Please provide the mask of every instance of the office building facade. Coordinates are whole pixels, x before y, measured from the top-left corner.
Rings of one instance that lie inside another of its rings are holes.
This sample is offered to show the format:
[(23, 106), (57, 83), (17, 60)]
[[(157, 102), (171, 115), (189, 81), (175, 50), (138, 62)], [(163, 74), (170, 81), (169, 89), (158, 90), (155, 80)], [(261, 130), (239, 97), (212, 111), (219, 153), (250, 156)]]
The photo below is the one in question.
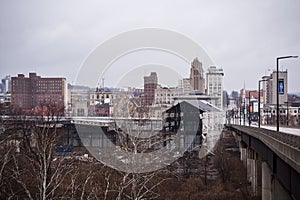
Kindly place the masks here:
[(204, 71), (202, 65), (202, 63), (197, 59), (199, 58), (195, 58), (191, 64), (190, 75), (190, 84), (192, 88), (192, 90), (196, 91), (203, 94), (205, 93), (205, 84)]
[(212, 104), (221, 109), (223, 109), (223, 78), (224, 74), (223, 69), (215, 67), (216, 66), (212, 66), (208, 68), (208, 72), (206, 73), (207, 87), (207, 95), (214, 97), (218, 97), (216, 99), (212, 100), (211, 101)]
[[(263, 87), (262, 85), (264, 97), (263, 100), (265, 104), (277, 104), (277, 72), (275, 71), (273, 71), (271, 75), (262, 77), (263, 81)], [(278, 87), (279, 95), (279, 104), (285, 104), (286, 101), (287, 103), (288, 98), (287, 71), (279, 71), (279, 75), (278, 73), (279, 79), (279, 89)]]
[(24, 74), (20, 74), (16, 77), (11, 77), (11, 104), (13, 108), (20, 108), (24, 110), (33, 110), (41, 106), (46, 105), (50, 105), (54, 106), (59, 109), (66, 108), (68, 101), (67, 96), (68, 90), (66, 80), (65, 78), (43, 78), (35, 74), (37, 73), (29, 73), (29, 77), (25, 77)]
[(143, 102), (145, 106), (150, 106), (154, 104), (155, 98), (155, 91), (157, 88), (158, 80), (156, 72), (151, 72), (150, 76), (145, 76), (144, 79), (144, 91)]

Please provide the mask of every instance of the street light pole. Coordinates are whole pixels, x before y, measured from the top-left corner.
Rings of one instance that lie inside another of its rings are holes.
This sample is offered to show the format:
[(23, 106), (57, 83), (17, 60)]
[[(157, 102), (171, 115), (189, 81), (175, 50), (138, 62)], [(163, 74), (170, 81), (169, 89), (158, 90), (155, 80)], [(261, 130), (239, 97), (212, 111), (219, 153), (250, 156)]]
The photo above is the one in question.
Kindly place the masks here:
[(246, 108), (246, 103), (244, 98), (243, 103), (243, 124), (245, 127), (245, 123), (246, 117), (245, 119), (246, 112), (245, 114)]
[(260, 109), (260, 102), (261, 104), (260, 100), (261, 96), (260, 95), (260, 83), (264, 81), (268, 81), (264, 79), (263, 80), (259, 80), (258, 84), (259, 82), (258, 87), (258, 128), (260, 128), (260, 122), (261, 118)]
[[(248, 115), (249, 127), (251, 125), (251, 121), (250, 112), (250, 107), (251, 93), (256, 91), (249, 91), (249, 95), (248, 106)], [(253, 107), (252, 110), (253, 112)]]
[(242, 125), (241, 122), (241, 106), (240, 104), (239, 113), (239, 118), (240, 124), (238, 125)]
[(277, 121), (277, 132), (279, 132), (279, 60), (283, 59), (294, 58), (298, 58), (298, 56), (285, 56), (281, 57), (277, 57), (276, 62), (276, 83), (277, 81), (276, 87), (277, 101), (276, 105), (277, 103), (276, 107)]
[(288, 104), (287, 105), (287, 120), (286, 118), (287, 122), (286, 124), (288, 128), (289, 124), (289, 102), (288, 101), (284, 103)]

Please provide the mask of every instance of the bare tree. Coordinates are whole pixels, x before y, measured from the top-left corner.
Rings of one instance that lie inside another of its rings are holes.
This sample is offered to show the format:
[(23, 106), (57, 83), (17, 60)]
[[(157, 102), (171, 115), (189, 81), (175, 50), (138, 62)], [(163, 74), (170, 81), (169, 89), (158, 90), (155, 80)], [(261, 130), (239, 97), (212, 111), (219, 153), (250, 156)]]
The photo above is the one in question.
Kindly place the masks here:
[[(0, 150), (3, 156), (0, 159), (0, 198), (3, 199), (69, 199), (154, 199), (159, 197), (158, 188), (167, 178), (158, 175), (167, 173), (161, 170), (142, 173), (136, 172), (133, 165), (128, 164), (126, 172), (118, 171), (101, 164), (95, 160), (91, 161), (82, 161), (74, 157), (67, 157), (61, 156), (55, 154), (55, 148), (61, 144), (60, 141), (61, 132), (60, 127), (60, 120), (64, 111), (53, 106), (42, 105), (37, 112), (25, 112), (19, 109), (14, 109), (14, 115), (9, 117), (3, 125), (1, 129), (1, 133)], [(125, 132), (132, 131), (132, 127), (128, 126), (129, 129), (118, 132), (121, 141), (120, 145), (129, 155), (136, 154), (142, 154), (150, 149), (145, 146), (149, 139), (140, 139), (139, 135), (134, 132)], [(145, 121), (141, 120), (138, 125), (142, 127)], [(134, 164), (139, 165), (138, 160)]]
[(13, 135), (10, 135), (6, 133), (6, 129), (5, 122), (4, 118), (1, 115), (0, 122), (0, 155), (1, 153), (0, 162), (0, 199), (8, 198), (13, 193), (11, 189), (10, 176), (8, 172), (8, 169), (10, 169), (11, 156), (15, 149), (15, 143), (14, 145)]
[(230, 155), (226, 151), (226, 147), (224, 141), (221, 139), (220, 139), (217, 144), (214, 152), (215, 154), (215, 165), (221, 177), (223, 182), (229, 181), (231, 177), (232, 171), (230, 167), (231, 160), (230, 159)]
[(67, 174), (71, 172), (71, 163), (65, 162), (62, 160), (55, 160), (54, 155), (56, 145), (57, 147), (59, 136), (59, 131), (58, 129), (60, 120), (63, 113), (63, 108), (58, 108), (54, 105), (49, 105), (47, 106), (43, 105), (39, 113), (27, 112), (26, 113), (17, 109), (14, 110), (14, 117), (10, 117), (10, 124), (7, 128), (6, 133), (14, 136), (13, 140), (9, 140), (14, 142), (17, 150), (11, 155), (11, 167), (9, 170), (12, 178), (22, 190), (19, 194), (21, 197), (31, 199), (52, 199), (57, 195), (57, 191), (67, 175)]
[[(169, 173), (164, 170), (157, 170), (153, 171), (145, 167), (147, 164), (146, 153), (153, 151), (153, 147), (156, 145), (163, 144), (164, 137), (159, 137), (159, 133), (154, 131), (151, 127), (149, 107), (135, 105), (128, 97), (126, 97), (119, 100), (118, 101), (114, 108), (115, 124), (116, 125), (115, 130), (117, 132), (119, 144), (121, 150), (120, 154), (125, 158), (122, 164), (126, 163), (122, 170), (118, 172), (121, 177), (115, 184), (115, 188), (108, 191), (113, 192), (117, 192), (117, 196), (116, 199), (155, 199), (159, 197), (159, 195), (156, 190), (158, 186), (162, 184), (167, 179), (163, 178), (159, 178), (158, 173)], [(108, 185), (111, 185), (109, 181), (109, 176), (107, 176)], [(149, 163), (149, 165), (155, 165), (155, 163)]]

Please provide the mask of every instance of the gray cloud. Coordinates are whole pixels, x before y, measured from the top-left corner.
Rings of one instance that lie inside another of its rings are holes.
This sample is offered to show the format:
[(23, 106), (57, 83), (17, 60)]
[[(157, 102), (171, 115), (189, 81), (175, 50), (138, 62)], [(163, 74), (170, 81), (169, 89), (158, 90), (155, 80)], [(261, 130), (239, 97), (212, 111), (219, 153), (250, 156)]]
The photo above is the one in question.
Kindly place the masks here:
[[(292, 54), (300, 55), (300, 44), (299, 40), (300, 30), (300, 14), (298, 10), (300, 2), (295, 0), (279, 1), (239, 1), (235, 0), (224, 1), (123, 1), (100, 2), (96, 1), (53, 1), (49, 2), (31, 1), (1, 1), (0, 10), (0, 76), (2, 77), (8, 74), (27, 73), (31, 71), (35, 71), (43, 76), (65, 76), (72, 83), (81, 64), (91, 51), (102, 42), (121, 32), (144, 27), (155, 27), (169, 29), (179, 32), (191, 38), (202, 46), (219, 67), (223, 68), (225, 72), (224, 83), (227, 90), (238, 90), (242, 88), (245, 81), (247, 89), (257, 89), (257, 82), (265, 73), (266, 69), (270, 68), (275, 69), (275, 57)], [(298, 75), (300, 74), (300, 59), (282, 61), (281, 65), (289, 70), (289, 91), (299, 91)], [(188, 65), (185, 70), (190, 70)]]

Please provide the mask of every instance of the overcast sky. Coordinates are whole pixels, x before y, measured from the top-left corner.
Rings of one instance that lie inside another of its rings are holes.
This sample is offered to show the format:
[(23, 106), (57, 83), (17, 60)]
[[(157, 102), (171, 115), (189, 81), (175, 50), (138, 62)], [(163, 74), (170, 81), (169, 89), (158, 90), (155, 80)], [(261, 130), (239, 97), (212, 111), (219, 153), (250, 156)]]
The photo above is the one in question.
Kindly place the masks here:
[[(161, 28), (175, 31), (187, 36), (199, 44), (207, 53), (218, 67), (222, 67), (225, 73), (224, 80), (224, 89), (229, 91), (242, 89), (245, 81), (246, 89), (256, 89), (260, 77), (270, 73), (268, 69), (274, 70), (276, 66), (276, 57), (286, 55), (300, 55), (300, 1), (296, 0), (268, 1), (236, 1), (232, 0), (224, 1), (176, 1), (172, 0), (168, 1), (132, 1), (128, 0), (118, 1), (55, 1), (14, 1), (0, 1), (0, 77), (7, 75), (15, 76), (19, 73), (37, 72), (40, 76), (53, 76), (66, 77), (69, 82), (73, 83), (82, 64), (92, 50), (100, 44), (113, 36), (126, 31), (147, 27)], [(281, 67), (288, 70), (288, 84), (289, 92), (299, 92), (300, 58), (281, 61)], [(185, 70), (177, 73), (185, 75), (190, 70), (188, 65)]]

